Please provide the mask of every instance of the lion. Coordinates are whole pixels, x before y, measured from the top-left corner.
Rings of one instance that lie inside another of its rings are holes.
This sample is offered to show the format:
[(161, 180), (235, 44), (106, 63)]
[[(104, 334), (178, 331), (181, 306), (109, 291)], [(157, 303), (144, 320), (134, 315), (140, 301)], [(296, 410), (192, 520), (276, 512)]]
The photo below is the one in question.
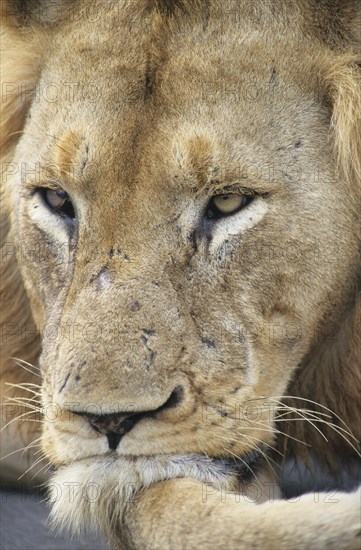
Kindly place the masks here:
[[(335, 481), (347, 471), (354, 480), (359, 463), (360, 413), (361, 134), (360, 5), (356, 0), (290, 0), (277, 2), (241, 0), (76, 0), (2, 1), (2, 278), (2, 354), (1, 361), (5, 456), (2, 469), (7, 480), (30, 476), (39, 461), (44, 479), (49, 465), (54, 469), (48, 481), (54, 523), (78, 531), (89, 525), (103, 531), (113, 548), (354, 549), (360, 545), (360, 492), (306, 493), (291, 501), (284, 498), (285, 461), (324, 471)], [(20, 449), (27, 458), (28, 467), (18, 458)]]

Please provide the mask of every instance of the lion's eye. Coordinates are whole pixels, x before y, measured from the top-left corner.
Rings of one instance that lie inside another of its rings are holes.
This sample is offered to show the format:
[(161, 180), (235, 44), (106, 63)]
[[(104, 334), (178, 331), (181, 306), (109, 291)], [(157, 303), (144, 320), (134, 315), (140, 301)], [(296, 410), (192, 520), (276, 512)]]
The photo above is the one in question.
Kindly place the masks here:
[(206, 214), (209, 219), (216, 219), (232, 215), (236, 213), (246, 206), (252, 200), (252, 196), (238, 194), (232, 193), (234, 194), (227, 194), (214, 196), (210, 201), (207, 208), (207, 214)]
[(68, 194), (64, 191), (60, 190), (54, 190), (46, 188), (42, 188), (40, 191), (44, 201), (49, 208), (62, 216), (67, 217), (74, 219), (75, 217), (75, 213), (73, 205), (70, 199)]

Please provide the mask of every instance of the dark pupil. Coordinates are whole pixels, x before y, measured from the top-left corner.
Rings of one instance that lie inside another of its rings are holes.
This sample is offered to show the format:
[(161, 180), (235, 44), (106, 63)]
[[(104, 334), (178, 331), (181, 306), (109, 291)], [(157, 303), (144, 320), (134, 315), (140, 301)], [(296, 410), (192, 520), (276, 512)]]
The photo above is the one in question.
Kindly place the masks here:
[(57, 198), (58, 196), (59, 198), (64, 200), (68, 199), (67, 193), (63, 191), (56, 191)]

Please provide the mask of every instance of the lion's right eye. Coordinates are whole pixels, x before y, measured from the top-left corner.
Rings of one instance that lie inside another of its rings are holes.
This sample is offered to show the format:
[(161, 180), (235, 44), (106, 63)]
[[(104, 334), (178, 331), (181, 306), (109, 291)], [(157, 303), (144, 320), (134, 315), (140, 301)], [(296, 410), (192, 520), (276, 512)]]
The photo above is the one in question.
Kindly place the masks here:
[(211, 199), (207, 207), (206, 218), (215, 220), (226, 217), (231, 216), (237, 213), (242, 209), (249, 204), (254, 197), (243, 194), (229, 193), (228, 194), (216, 195)]
[(54, 212), (64, 217), (75, 219), (75, 213), (73, 205), (70, 199), (68, 194), (64, 191), (60, 190), (55, 190), (47, 188), (41, 188), (40, 191), (42, 197), (46, 205)]

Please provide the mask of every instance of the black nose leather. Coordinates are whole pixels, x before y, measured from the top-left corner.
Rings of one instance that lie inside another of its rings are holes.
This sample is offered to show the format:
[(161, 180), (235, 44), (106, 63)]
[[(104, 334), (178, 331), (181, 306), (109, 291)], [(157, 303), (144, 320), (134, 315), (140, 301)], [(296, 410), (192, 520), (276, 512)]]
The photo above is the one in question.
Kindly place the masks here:
[(125, 414), (127, 413), (119, 413), (98, 415), (83, 413), (81, 414), (91, 425), (97, 432), (105, 434), (112, 432), (121, 433), (125, 433), (126, 425), (126, 421), (129, 417), (138, 415)]
[(116, 450), (122, 437), (128, 432), (142, 419), (148, 417), (153, 417), (158, 413), (166, 409), (173, 408), (179, 404), (183, 397), (183, 387), (177, 386), (164, 404), (154, 410), (144, 411), (137, 413), (131, 413), (123, 411), (116, 413), (97, 415), (81, 411), (72, 411), (76, 414), (88, 421), (94, 430), (105, 435), (108, 440), (109, 449)]
[(109, 447), (111, 450), (115, 450), (124, 434), (130, 431), (133, 427), (140, 419), (142, 413), (138, 414), (129, 414), (121, 412), (112, 414), (97, 415), (85, 413), (79, 413), (83, 418), (88, 421), (95, 431), (106, 435)]

